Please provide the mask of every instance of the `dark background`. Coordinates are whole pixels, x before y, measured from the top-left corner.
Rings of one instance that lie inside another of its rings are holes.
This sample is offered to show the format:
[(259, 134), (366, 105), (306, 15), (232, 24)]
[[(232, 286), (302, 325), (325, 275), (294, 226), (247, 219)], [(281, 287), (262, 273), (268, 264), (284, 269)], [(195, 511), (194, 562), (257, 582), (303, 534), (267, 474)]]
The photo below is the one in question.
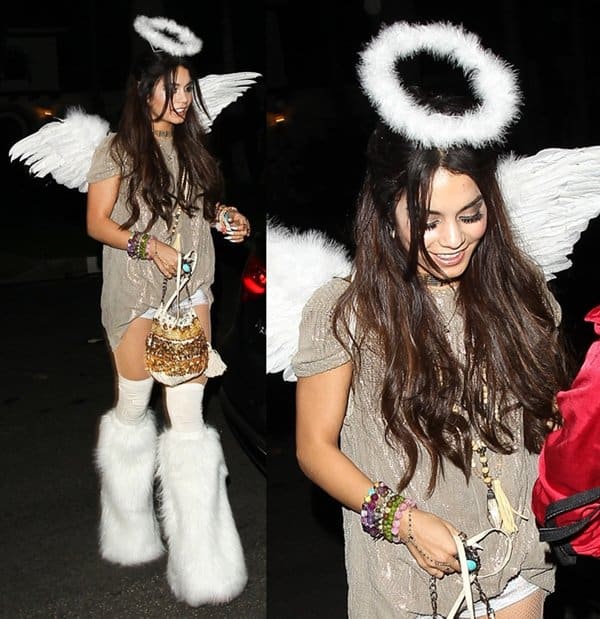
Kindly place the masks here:
[[(549, 147), (572, 148), (600, 144), (598, 66), (600, 58), (593, 4), (585, 1), (475, 2), (372, 0), (324, 1), (267, 0), (266, 4), (267, 82), (267, 205), (269, 217), (300, 230), (318, 228), (352, 248), (351, 226), (357, 192), (362, 181), (365, 145), (375, 117), (357, 81), (356, 65), (361, 47), (385, 25), (398, 21), (450, 21), (478, 34), (483, 44), (516, 68), (524, 98), (520, 120), (510, 130), (505, 149), (527, 156)], [(303, 476), (296, 465), (294, 451), (294, 383), (284, 383), (279, 375), (268, 376), (270, 449), (269, 488), (269, 552), (268, 575), (269, 607), (275, 617), (344, 618), (346, 595), (340, 507)], [(573, 266), (553, 280), (551, 286), (563, 308), (563, 327), (577, 355), (581, 356), (594, 336), (590, 325), (582, 320), (586, 312), (600, 302), (600, 286), (596, 248), (600, 239), (600, 221), (596, 217), (581, 236), (572, 255)], [(449, 68), (424, 60), (428, 73), (438, 68), (440, 81)], [(560, 603), (555, 597), (548, 602), (558, 610)], [(418, 66), (412, 69), (417, 80), (421, 77)]]

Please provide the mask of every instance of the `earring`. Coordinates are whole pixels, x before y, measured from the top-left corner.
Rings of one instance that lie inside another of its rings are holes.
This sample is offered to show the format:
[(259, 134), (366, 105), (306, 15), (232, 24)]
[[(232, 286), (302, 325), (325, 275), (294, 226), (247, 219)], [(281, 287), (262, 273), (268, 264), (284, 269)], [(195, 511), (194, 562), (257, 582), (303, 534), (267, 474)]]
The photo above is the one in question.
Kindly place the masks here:
[(396, 237), (396, 230), (394, 227), (390, 226), (389, 232), (392, 239), (395, 239)]

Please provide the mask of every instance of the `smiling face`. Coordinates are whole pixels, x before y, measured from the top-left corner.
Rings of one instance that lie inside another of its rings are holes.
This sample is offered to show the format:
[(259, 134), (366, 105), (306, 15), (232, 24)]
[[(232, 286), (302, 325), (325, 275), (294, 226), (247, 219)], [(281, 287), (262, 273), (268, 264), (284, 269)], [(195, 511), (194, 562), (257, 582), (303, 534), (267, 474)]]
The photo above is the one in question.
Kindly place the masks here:
[(150, 98), (148, 102), (153, 122), (153, 130), (171, 131), (173, 126), (184, 122), (186, 114), (192, 102), (193, 96), (193, 84), (188, 69), (179, 65), (176, 70), (175, 79), (172, 85), (173, 93), (172, 100), (168, 102), (165, 110), (165, 103), (168, 97), (163, 78), (158, 80)]
[[(441, 273), (447, 279), (460, 278), (468, 267), (472, 256), (487, 228), (487, 210), (479, 189), (476, 184), (469, 176), (462, 174), (455, 174), (443, 168), (439, 168), (435, 173), (432, 181), (430, 205), (424, 237), (424, 245), (429, 256), (440, 272), (436, 272), (422, 255), (419, 256), (419, 273), (432, 275), (438, 279)], [(396, 208), (396, 219), (400, 241), (407, 250), (410, 243), (410, 225), (406, 197), (402, 196)]]

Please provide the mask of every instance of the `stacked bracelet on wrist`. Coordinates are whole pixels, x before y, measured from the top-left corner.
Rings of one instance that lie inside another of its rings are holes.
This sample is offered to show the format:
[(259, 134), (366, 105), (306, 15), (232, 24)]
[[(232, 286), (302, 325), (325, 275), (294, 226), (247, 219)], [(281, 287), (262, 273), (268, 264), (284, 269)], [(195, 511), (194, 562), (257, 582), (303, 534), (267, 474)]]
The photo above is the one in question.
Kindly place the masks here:
[(391, 490), (387, 485), (380, 481), (373, 484), (364, 500), (361, 509), (361, 522), (363, 530), (376, 539), (383, 538), (393, 543), (402, 543), (399, 533), (399, 527), (402, 516), (407, 509), (416, 507), (416, 503)]
[(155, 238), (151, 235), (147, 233), (133, 232), (129, 238), (127, 244), (127, 253), (130, 258), (136, 259), (147, 260), (152, 259), (152, 257), (149, 253), (149, 249), (150, 241)]

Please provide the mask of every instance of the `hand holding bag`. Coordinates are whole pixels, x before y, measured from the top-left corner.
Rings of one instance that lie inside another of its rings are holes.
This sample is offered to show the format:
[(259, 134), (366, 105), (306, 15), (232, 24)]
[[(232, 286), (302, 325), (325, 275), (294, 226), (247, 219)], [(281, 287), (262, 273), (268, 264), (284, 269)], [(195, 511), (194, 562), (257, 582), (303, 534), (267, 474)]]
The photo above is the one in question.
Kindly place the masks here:
[(196, 263), (196, 252), (192, 250), (183, 256), (178, 252), (178, 262), (176, 288), (170, 298), (165, 302), (166, 280), (163, 289), (163, 299), (153, 319), (151, 329), (146, 340), (145, 357), (145, 365), (148, 372), (159, 382), (169, 386), (173, 386), (200, 376), (207, 370), (211, 349), (201, 324), (191, 304), (184, 308), (181, 307), (180, 296), (194, 270)]

